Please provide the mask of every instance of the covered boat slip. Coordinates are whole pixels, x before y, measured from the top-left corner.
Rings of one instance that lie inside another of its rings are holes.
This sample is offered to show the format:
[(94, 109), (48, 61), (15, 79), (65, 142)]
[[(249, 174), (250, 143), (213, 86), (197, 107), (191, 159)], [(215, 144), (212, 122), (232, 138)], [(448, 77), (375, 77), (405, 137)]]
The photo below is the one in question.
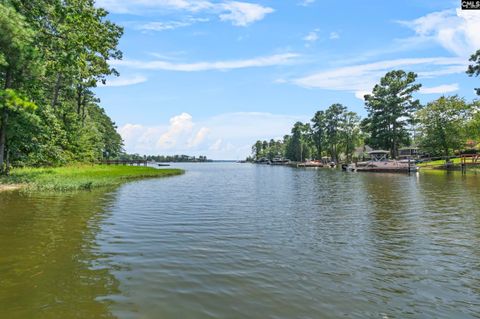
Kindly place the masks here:
[(368, 172), (377, 172), (406, 173), (415, 172), (419, 169), (416, 165), (415, 162), (409, 159), (403, 160), (392, 160), (388, 159), (389, 152), (382, 150), (376, 150), (368, 153), (372, 159), (370, 161), (353, 164), (348, 167), (349, 171)]

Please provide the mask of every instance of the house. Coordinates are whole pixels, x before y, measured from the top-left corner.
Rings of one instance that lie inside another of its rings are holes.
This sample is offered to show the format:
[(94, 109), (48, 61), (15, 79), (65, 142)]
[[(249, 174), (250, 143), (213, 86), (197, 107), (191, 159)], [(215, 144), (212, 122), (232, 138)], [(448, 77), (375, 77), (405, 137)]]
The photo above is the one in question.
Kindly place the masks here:
[(398, 155), (399, 159), (418, 159), (420, 158), (422, 154), (417, 147), (404, 147), (406, 148), (401, 148), (399, 149), (399, 153)]

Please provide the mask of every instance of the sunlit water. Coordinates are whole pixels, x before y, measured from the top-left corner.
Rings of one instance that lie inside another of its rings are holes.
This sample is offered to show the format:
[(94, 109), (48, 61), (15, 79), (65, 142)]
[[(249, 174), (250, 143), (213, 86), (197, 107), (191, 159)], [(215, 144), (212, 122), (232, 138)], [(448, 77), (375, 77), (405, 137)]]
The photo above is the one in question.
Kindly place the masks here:
[(412, 176), (405, 175), (346, 173), (334, 170), (309, 170), (227, 163), (180, 165), (188, 170), (184, 176), (128, 183), (117, 189), (62, 195), (0, 193), (0, 318), (180, 318), (480, 318), (480, 176), (437, 173)]

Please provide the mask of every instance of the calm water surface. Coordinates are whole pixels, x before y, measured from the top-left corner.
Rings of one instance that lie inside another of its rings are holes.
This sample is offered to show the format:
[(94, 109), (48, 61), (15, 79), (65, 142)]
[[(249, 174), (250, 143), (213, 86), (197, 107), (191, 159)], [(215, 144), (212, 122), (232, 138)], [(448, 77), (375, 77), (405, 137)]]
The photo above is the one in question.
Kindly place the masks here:
[(129, 183), (117, 189), (62, 195), (24, 195), (14, 192), (0, 194), (0, 318), (181, 318), (480, 318), (480, 176), (462, 176), (454, 174), (421, 174), (417, 176), (345, 173), (333, 170), (302, 170), (289, 168), (226, 163), (181, 165), (188, 170), (184, 176)]

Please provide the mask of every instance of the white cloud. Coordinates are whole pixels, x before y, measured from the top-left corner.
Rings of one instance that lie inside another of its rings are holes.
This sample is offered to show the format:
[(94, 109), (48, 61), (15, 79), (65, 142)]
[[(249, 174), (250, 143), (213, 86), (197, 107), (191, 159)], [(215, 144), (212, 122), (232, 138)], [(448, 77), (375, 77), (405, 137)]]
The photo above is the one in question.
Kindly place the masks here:
[(312, 31), (306, 35), (303, 39), (304, 41), (308, 42), (313, 43), (317, 41), (318, 41), (319, 37), (318, 33), (319, 29), (314, 29), (316, 30)]
[(207, 22), (210, 20), (206, 18), (191, 18), (180, 21), (156, 21), (143, 24), (135, 26), (135, 29), (145, 31), (162, 31), (173, 30), (179, 28), (187, 27), (200, 22)]
[[(304, 41), (308, 43), (306, 45), (308, 48), (311, 44), (320, 40), (320, 34), (319, 36), (320, 29), (317, 28), (310, 32), (304, 37), (303, 38)], [(329, 35), (329, 39), (331, 40), (335, 40), (340, 38), (340, 36), (338, 32), (331, 32)]]
[(403, 69), (409, 71), (414, 71), (418, 73), (420, 77), (432, 77), (440, 75), (460, 73), (465, 71), (466, 67), (466, 61), (460, 58), (432, 57), (434, 58), (418, 58), (402, 59), (381, 61), (373, 63), (348, 66), (319, 72), (306, 76), (302, 78), (294, 79), (293, 83), (303, 87), (345, 91), (356, 93), (356, 96), (363, 99), (363, 92), (371, 90), (373, 87), (385, 73), (394, 69)]
[(316, 1), (314, 0), (304, 0), (300, 2), (299, 5), (302, 6), (308, 6), (314, 3)]
[(192, 116), (187, 113), (183, 113), (170, 119), (170, 125), (167, 131), (160, 136), (156, 144), (157, 148), (165, 149), (169, 149), (174, 147), (177, 145), (178, 139), (184, 137), (192, 131), (193, 127)]
[(407, 26), (415, 31), (417, 36), (410, 40), (414, 42), (429, 41), (435, 41), (447, 50), (459, 56), (466, 57), (480, 47), (480, 12), (476, 11), (456, 9), (457, 10), (448, 10), (431, 13), (417, 19), (410, 21), (400, 21), (400, 23)]
[(355, 97), (363, 101), (365, 100), (364, 97), (365, 95), (370, 94), (372, 93), (369, 91), (356, 91), (355, 93)]
[(210, 129), (206, 128), (207, 127), (202, 127), (188, 142), (188, 146), (190, 147), (194, 147), (197, 146), (204, 141), (207, 136), (210, 132)]
[(273, 13), (275, 9), (254, 3), (234, 1), (226, 1), (217, 3), (201, 0), (132, 0), (128, 1), (122, 0), (97, 0), (97, 6), (103, 7), (112, 12), (123, 14), (127, 13), (132, 14), (142, 14), (154, 10), (178, 10), (187, 11), (191, 13), (197, 13), (202, 11), (208, 14), (215, 14), (223, 21), (229, 21), (236, 26), (246, 26), (252, 23), (262, 20), (268, 14)]
[(145, 154), (177, 154), (206, 155), (211, 158), (220, 159), (242, 159), (250, 155), (250, 146), (258, 139), (269, 139), (273, 137), (280, 137), (291, 132), (291, 128), (296, 121), (307, 121), (309, 116), (276, 115), (268, 113), (246, 112), (240, 112), (217, 115), (200, 121), (194, 121), (190, 114), (185, 113), (172, 117), (167, 125), (147, 126), (139, 124), (126, 124), (118, 129), (125, 142), (127, 152)]
[(221, 147), (223, 140), (221, 139), (219, 139), (215, 141), (209, 148), (209, 150), (214, 151), (218, 151), (222, 148)]
[(148, 80), (145, 76), (141, 75), (136, 75), (129, 77), (125, 76), (121, 76), (117, 78), (108, 79), (105, 85), (99, 84), (99, 87), (105, 86), (106, 87), (115, 87), (128, 86), (143, 83), (147, 81)]
[(122, 14), (126, 13), (133, 14), (140, 14), (148, 10), (159, 9), (168, 10), (186, 10), (191, 12), (195, 12), (212, 8), (214, 4), (208, 1), (196, 0), (124, 0), (97, 0), (96, 3), (98, 7), (104, 8), (112, 12)]
[(219, 15), (222, 21), (231, 21), (233, 25), (240, 26), (246, 26), (254, 22), (261, 20), (268, 14), (274, 12), (274, 9), (267, 7), (262, 6), (258, 4), (242, 2), (232, 1), (221, 5), (226, 12)]
[(121, 135), (126, 145), (131, 145), (141, 138), (144, 134), (144, 128), (142, 125), (136, 124), (126, 124), (118, 129), (119, 134)]
[(329, 37), (331, 40), (335, 40), (340, 38), (340, 36), (338, 32), (331, 32)]
[(465, 73), (467, 66), (466, 60), (463, 60), (461, 64), (461, 62), (456, 65), (447, 66), (440, 68), (436, 70), (429, 70), (418, 72), (419, 77), (424, 78), (433, 78), (442, 76), (446, 75), (457, 74)]
[(283, 78), (278, 78), (274, 80), (274, 83), (279, 84), (289, 83), (287, 82), (289, 81)]
[(284, 54), (279, 54), (242, 60), (221, 61), (211, 62), (181, 63), (174, 63), (170, 61), (161, 60), (151, 61), (127, 60), (118, 60), (110, 62), (112, 65), (128, 67), (139, 69), (160, 70), (192, 72), (215, 70), (226, 70), (257, 67), (264, 67), (280, 65), (284, 65), (292, 62), (299, 55), (294, 53), (286, 53)]
[(420, 93), (425, 94), (444, 94), (458, 91), (459, 89), (459, 84), (457, 83), (453, 83), (455, 84), (441, 85), (433, 87), (423, 87), (420, 89)]

